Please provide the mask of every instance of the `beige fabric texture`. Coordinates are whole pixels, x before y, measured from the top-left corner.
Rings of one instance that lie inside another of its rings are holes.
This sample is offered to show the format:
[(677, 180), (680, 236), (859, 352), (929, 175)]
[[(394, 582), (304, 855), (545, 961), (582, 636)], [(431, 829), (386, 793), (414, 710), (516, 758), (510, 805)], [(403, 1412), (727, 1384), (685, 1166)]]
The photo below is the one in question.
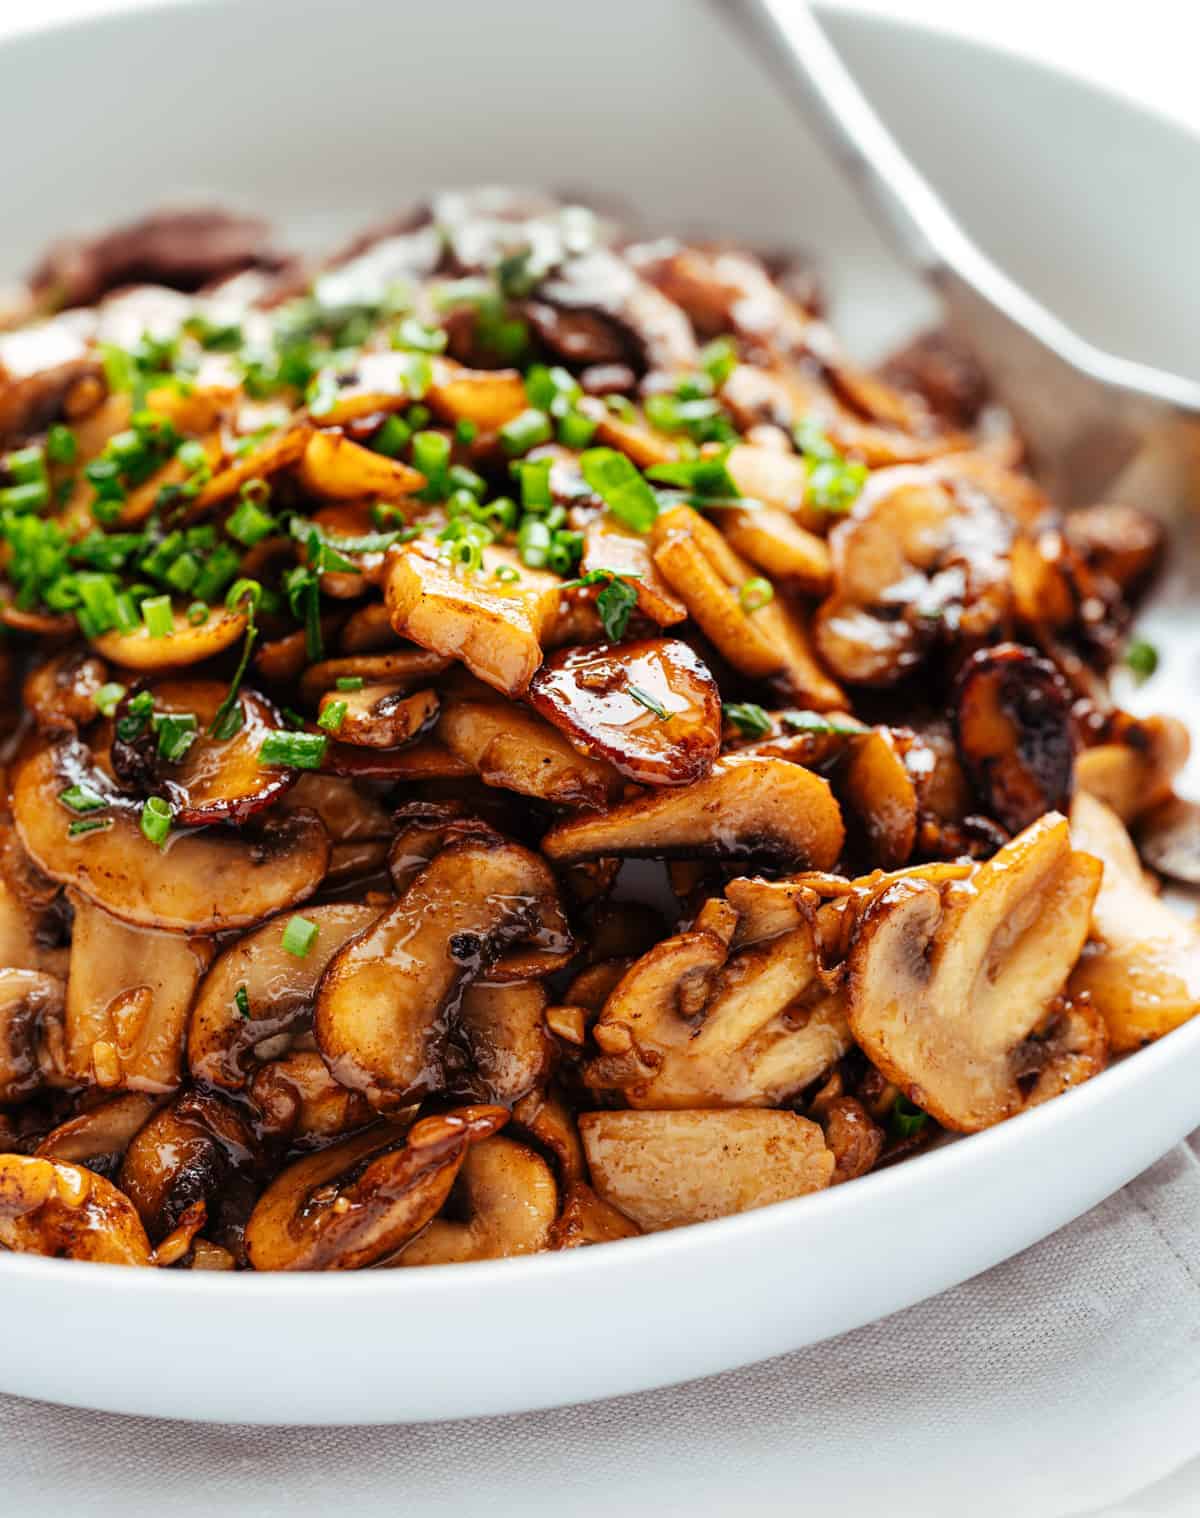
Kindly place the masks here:
[[(1139, 1179), (1068, 1228), (1005, 1264), (922, 1305), (833, 1341), (738, 1372), (656, 1392), (542, 1413), (406, 1427), (287, 1429), (160, 1422), (78, 1411), (0, 1397), (0, 1515), (42, 1511), (79, 1518), (210, 1518), (211, 1513), (296, 1518), (344, 1512), (363, 1518), (520, 1514), (522, 1518), (612, 1518), (613, 1514), (731, 1518), (755, 1511), (886, 1513), (888, 1518), (1064, 1518), (1112, 1505), (1200, 1453), (1200, 1163), (1195, 1134)], [(261, 1377), (264, 1400), (271, 1398), (270, 1366), (231, 1364), (230, 1375)], [(102, 1336), (80, 1354), (120, 1352)], [(163, 1376), (187, 1376), (164, 1352)], [(935, 1217), (912, 1226), (953, 1226)]]

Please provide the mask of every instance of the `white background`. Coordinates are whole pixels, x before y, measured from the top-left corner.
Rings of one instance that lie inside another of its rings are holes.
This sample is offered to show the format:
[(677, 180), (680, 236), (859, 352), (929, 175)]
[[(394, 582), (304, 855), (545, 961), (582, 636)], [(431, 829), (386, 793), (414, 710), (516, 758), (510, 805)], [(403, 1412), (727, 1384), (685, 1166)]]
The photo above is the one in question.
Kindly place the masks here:
[[(1200, 85), (1199, 80), (1200, 0), (1041, 0), (856, 0), (856, 8), (898, 14), (985, 39), (1087, 77), (1154, 107), (1200, 131)], [(1106, 1518), (1179, 1518), (1200, 1513), (1200, 1461), (1106, 1514)], [(52, 24), (56, 21), (114, 7), (109, 0), (0, 0), (0, 35)]]

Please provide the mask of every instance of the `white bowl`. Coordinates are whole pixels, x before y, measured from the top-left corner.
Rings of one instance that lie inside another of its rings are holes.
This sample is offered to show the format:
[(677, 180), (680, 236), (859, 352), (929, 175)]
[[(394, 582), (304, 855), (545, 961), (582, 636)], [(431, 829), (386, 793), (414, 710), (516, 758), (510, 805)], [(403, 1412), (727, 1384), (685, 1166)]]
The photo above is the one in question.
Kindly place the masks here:
[[(1103, 1199), (1200, 1122), (1200, 1020), (1048, 1106), (840, 1189), (700, 1227), (568, 1254), (415, 1271), (285, 1277), (136, 1271), (10, 1255), (0, 1258), (5, 1324), (0, 1390), (118, 1412), (264, 1423), (385, 1422), (507, 1412), (634, 1391), (734, 1367), (847, 1330), (933, 1294), (1014, 1254)], [(893, 272), (852, 201), (706, 6), (683, 0), (608, 0), (598, 12), (547, 0), (409, 6), (390, 0), (264, 0), (125, 13), (0, 45), (0, 124), (9, 143), (30, 140), (30, 156), (7, 176), (0, 269), (15, 273), (53, 236), (203, 189), (262, 209), (309, 239), (377, 215), (438, 184), (513, 179), (625, 198), (658, 227), (715, 229), (765, 245), (807, 244), (826, 257), (841, 325), (862, 352), (900, 335), (922, 310), (918, 292)], [(899, 23), (840, 13), (828, 18), (836, 40), (904, 140), (987, 249), (1084, 333), (1134, 357), (1195, 372), (1200, 314), (1200, 219), (1178, 187), (1196, 178), (1200, 143), (1131, 105), (1011, 56)], [(1194, 687), (1165, 688), (1177, 705), (1196, 708)]]

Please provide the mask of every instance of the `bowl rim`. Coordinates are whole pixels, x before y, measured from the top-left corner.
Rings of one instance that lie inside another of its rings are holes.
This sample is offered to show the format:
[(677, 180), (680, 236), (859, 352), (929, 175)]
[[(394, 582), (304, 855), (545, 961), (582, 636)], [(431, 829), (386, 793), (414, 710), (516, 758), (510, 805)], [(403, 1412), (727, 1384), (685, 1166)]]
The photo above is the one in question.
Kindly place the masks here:
[[(0, 1250), (0, 1279), (49, 1285), (89, 1280), (107, 1293), (152, 1293), (202, 1301), (240, 1291), (290, 1304), (318, 1291), (323, 1302), (339, 1301), (344, 1293), (365, 1304), (383, 1295), (409, 1301), (496, 1289), (506, 1281), (514, 1288), (569, 1271), (573, 1286), (587, 1288), (618, 1271), (686, 1261), (704, 1247), (715, 1254), (801, 1225), (815, 1230), (836, 1225), (848, 1210), (857, 1210), (873, 1196), (902, 1203), (924, 1193), (932, 1195), (967, 1170), (1003, 1162), (1008, 1153), (1039, 1149), (1062, 1123), (1084, 1126), (1095, 1108), (1143, 1082), (1151, 1083), (1166, 1065), (1200, 1055), (1199, 1016), (1148, 1046), (1125, 1055), (1081, 1086), (979, 1133), (953, 1135), (927, 1150), (842, 1185), (726, 1217), (606, 1243), (603, 1247), (545, 1252), (520, 1257), (436, 1265), (408, 1271), (379, 1267), (356, 1271), (216, 1272), (140, 1269)], [(938, 44), (977, 56), (997, 55), (1062, 87), (1089, 95), (1109, 109), (1151, 122), (1200, 148), (1200, 128), (1109, 86), (1025, 53), (1013, 44), (970, 37), (954, 28), (883, 13), (851, 2), (832, 6), (816, 2), (823, 20), (880, 33), (935, 39)], [(116, 29), (153, 17), (168, 26), (173, 15), (231, 8), (235, 0), (117, 0), (111, 9), (98, 14), (57, 17), (0, 37), (0, 53), (39, 45), (48, 35)], [(289, 0), (264, 0), (282, 9)]]

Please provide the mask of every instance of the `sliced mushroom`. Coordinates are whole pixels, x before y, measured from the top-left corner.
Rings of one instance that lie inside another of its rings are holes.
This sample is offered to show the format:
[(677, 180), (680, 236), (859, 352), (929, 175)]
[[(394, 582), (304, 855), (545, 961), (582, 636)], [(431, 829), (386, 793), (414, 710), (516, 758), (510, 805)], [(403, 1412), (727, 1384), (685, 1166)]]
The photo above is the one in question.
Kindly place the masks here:
[(0, 443), (18, 442), (56, 418), (72, 388), (83, 382), (95, 386), (100, 394), (101, 359), (87, 341), (90, 317), (69, 315), (11, 330), (0, 335)]
[(661, 639), (563, 650), (549, 658), (531, 681), (529, 699), (534, 708), (563, 732), (580, 753), (602, 755), (621, 774), (641, 784), (681, 786), (691, 784), (711, 771), (720, 749), (721, 706), (719, 692), (711, 673), (689, 645), (675, 640)]
[(1075, 1001), (1064, 999), (1063, 1005), (1052, 1012), (1044, 1028), (1040, 1029), (1028, 1050), (1038, 1067), (1035, 1079), (1026, 1101), (1027, 1106), (1039, 1105), (1076, 1087), (1102, 1071), (1109, 1062), (1110, 1042), (1105, 1022), (1098, 1009), (1086, 997)]
[(320, 983), (315, 1024), (318, 1045), (336, 1079), (349, 1088), (405, 1099), (445, 1088), (447, 1040), (467, 983), (485, 974), (504, 949), (525, 941), (531, 948), (558, 950), (570, 945), (552, 874), (539, 856), (495, 836), (467, 838), (448, 844), (415, 878), (398, 902), (372, 926), (348, 942), (332, 959)]
[(1173, 780), (1188, 760), (1191, 744), (1187, 728), (1177, 719), (1160, 715), (1138, 720), (1121, 713), (1114, 716), (1101, 742), (1082, 751), (1075, 760), (1076, 786), (1106, 804), (1126, 823), (1135, 821), (1142, 813), (1168, 800)]
[(0, 1103), (22, 1102), (50, 1082), (62, 1083), (64, 1075), (63, 1024), (64, 985), (60, 979), (28, 969), (0, 967)]
[[(696, 929), (658, 944), (632, 966), (610, 995), (592, 1034), (603, 1052), (585, 1071), (590, 1086), (618, 1088), (633, 1108), (749, 1107), (778, 1105), (826, 1071), (851, 1045), (840, 994), (831, 990), (820, 968), (815, 912), (798, 891), (772, 892), (765, 881), (732, 882), (727, 903), (709, 902), (708, 907), (741, 904), (721, 933), (699, 925), (721, 913), (702, 912)], [(736, 952), (730, 952), (729, 933), (738, 934)]]
[(754, 679), (771, 679), (793, 699), (817, 710), (842, 709), (846, 703), (844, 695), (818, 664), (799, 614), (777, 595), (752, 611), (742, 604), (741, 590), (755, 577), (754, 567), (734, 552), (718, 529), (689, 507), (673, 507), (659, 516), (654, 526), (655, 564), (704, 632), (734, 667)]
[(280, 808), (282, 812), (305, 810), (315, 813), (321, 820), (334, 846), (385, 840), (391, 838), (392, 828), (388, 813), (377, 799), (348, 779), (318, 772), (309, 772), (301, 775), (284, 797)]
[(495, 431), (527, 409), (529, 404), (521, 371), (512, 369), (490, 370), (473, 370), (444, 359), (435, 363), (433, 381), (426, 395), (427, 403), (436, 415), (449, 422), (469, 421), (483, 431)]
[(325, 693), (337, 689), (339, 680), (361, 680), (366, 686), (387, 685), (409, 691), (434, 679), (449, 668), (451, 660), (424, 649), (412, 646), (376, 655), (357, 654), (351, 657), (326, 660), (308, 666), (301, 677), (300, 692), (305, 703), (313, 704)]
[(60, 888), (40, 871), (26, 853), (11, 822), (0, 820), (0, 966), (19, 966), (63, 979), (67, 973), (69, 949), (62, 945), (66, 926), (61, 909)]
[(401, 499), (421, 490), (426, 483), (424, 476), (402, 462), (367, 448), (336, 432), (316, 431), (308, 439), (299, 463), (298, 476), (304, 488), (315, 496), (343, 500), (359, 500), (364, 498)]
[[(113, 786), (78, 740), (66, 738), (33, 746), (16, 764), (13, 786), (13, 814), (25, 848), (50, 878), (72, 885), (113, 915), (139, 926), (202, 934), (251, 925), (277, 910), (307, 898), (319, 886), (328, 862), (329, 838), (314, 814), (296, 811), (263, 831), (214, 829), (173, 834), (162, 849), (141, 834), (138, 806)], [(68, 832), (71, 815), (57, 799), (66, 788), (83, 783), (105, 798), (107, 826), (73, 837)]]
[(112, 1184), (97, 1174), (68, 1162), (0, 1153), (0, 1247), (19, 1252), (111, 1264), (148, 1266), (152, 1263), (150, 1243), (132, 1202)]
[(555, 1166), (561, 1184), (568, 1189), (585, 1180), (586, 1172), (582, 1146), (573, 1113), (561, 1093), (553, 1089), (539, 1088), (530, 1092), (513, 1106), (512, 1121), (541, 1151), (549, 1155)]
[(592, 518), (585, 527), (580, 573), (585, 576), (592, 571), (607, 571), (624, 578), (636, 594), (639, 613), (663, 628), (687, 620), (688, 607), (677, 597), (655, 567), (650, 539), (624, 526), (610, 512), (604, 511)]
[(174, 1090), (180, 1082), (184, 1038), (198, 982), (212, 960), (212, 946), (204, 939), (154, 931), (119, 920), (82, 895), (71, 893), (74, 921), (66, 1002), (67, 1067), (74, 1077), (104, 1087), (158, 1093)]
[(895, 468), (872, 475), (849, 515), (830, 534), (835, 591), (818, 609), (812, 630), (817, 650), (834, 675), (856, 685), (891, 686), (921, 664), (943, 621), (962, 634), (985, 638), (1000, 624), (1008, 608), (1008, 556), (1015, 524), (980, 491), (957, 490), (933, 468)]
[(887, 728), (874, 728), (851, 741), (846, 763), (840, 777), (840, 789), (851, 813), (861, 826), (872, 862), (883, 870), (894, 870), (905, 864), (911, 856), (916, 841), (918, 821), (918, 795), (916, 786), (893, 734)]
[(307, 424), (297, 423), (268, 436), (261, 445), (229, 458), (202, 489), (189, 508), (188, 518), (204, 515), (213, 507), (235, 496), (249, 480), (266, 479), (296, 464), (305, 454), (313, 430)]
[(833, 1175), (834, 1157), (826, 1147), (819, 1126), (789, 1111), (731, 1110), (592, 1112), (580, 1116), (580, 1129), (596, 1193), (645, 1231), (673, 1228), (737, 1213), (827, 1188)]
[(60, 731), (85, 726), (96, 718), (95, 695), (108, 679), (108, 673), (104, 663), (85, 648), (76, 647), (34, 666), (24, 681), (21, 694), (22, 705), (41, 730)]
[(323, 1147), (326, 1142), (368, 1125), (377, 1116), (361, 1093), (348, 1091), (332, 1078), (319, 1053), (301, 1050), (273, 1060), (258, 1069), (249, 1085), (250, 1100), (259, 1114), (259, 1128), (265, 1138), (286, 1141), (292, 1149)]
[(958, 749), (964, 765), (989, 814), (1015, 833), (1049, 811), (1062, 810), (1068, 803), (1072, 787), (1074, 750), (1069, 688), (1053, 665), (1026, 648), (1010, 643), (979, 650), (966, 663), (958, 678), (956, 716)]
[(205, 622), (193, 626), (184, 609), (174, 608), (172, 632), (160, 637), (152, 636), (147, 625), (143, 624), (131, 632), (111, 631), (91, 640), (93, 647), (105, 658), (128, 669), (149, 672), (193, 665), (221, 653), (242, 639), (246, 628), (246, 616), (241, 612), (221, 608), (210, 612)]
[(875, 1121), (858, 1098), (842, 1093), (840, 1076), (836, 1072), (809, 1105), (807, 1115), (821, 1125), (827, 1146), (834, 1155), (835, 1163), (830, 1185), (839, 1185), (867, 1173), (875, 1167), (885, 1148), (885, 1134), (883, 1128)]
[(1019, 1052), (1065, 984), (1086, 939), (1092, 906), (1100, 885), (1101, 864), (1089, 855), (1073, 850), (1065, 817), (1052, 813), (1039, 820), (964, 880), (938, 884), (915, 871), (881, 884), (858, 918), (857, 935), (849, 956), (848, 1011), (852, 1032), (873, 1063), (915, 1103), (947, 1128), (973, 1132), (1013, 1115), (1024, 1103)]
[(37, 1157), (80, 1164), (111, 1179), (131, 1140), (150, 1118), (160, 1103), (161, 1098), (142, 1093), (127, 1092), (108, 1098), (56, 1127), (37, 1147)]
[[(227, 687), (218, 681), (169, 679), (149, 685), (154, 701), (154, 719), (135, 740), (113, 739), (112, 765), (119, 778), (144, 790), (165, 796), (172, 806), (175, 823), (181, 827), (199, 827), (218, 822), (245, 823), (251, 816), (276, 802), (297, 778), (297, 771), (260, 765), (257, 756), (268, 734), (282, 725), (274, 706), (256, 691), (244, 687), (236, 697), (240, 721), (235, 733), (225, 740), (211, 737), (211, 727), (227, 697)], [(157, 728), (161, 717), (192, 718), (194, 737), (179, 761), (170, 762), (161, 756)], [(129, 695), (117, 709), (118, 722), (128, 712)]]
[(621, 783), (617, 771), (602, 757), (584, 757), (554, 726), (528, 709), (498, 700), (485, 690), (480, 699), (454, 695), (447, 698), (437, 729), (437, 739), (477, 774), (485, 784), (563, 805), (599, 808), (620, 793)]
[(321, 699), (319, 713), (324, 717), (335, 703), (344, 709), (341, 720), (336, 729), (339, 741), (346, 744), (371, 748), (395, 748), (417, 739), (436, 723), (440, 708), (438, 695), (432, 690), (419, 691), (410, 696), (404, 694), (403, 686), (387, 685), (364, 685), (359, 691), (327, 692)]
[(503, 1135), (473, 1146), (466, 1156), (447, 1203), (456, 1215), (435, 1218), (419, 1236), (406, 1246), (395, 1262), (398, 1266), (416, 1266), (518, 1256), (546, 1249), (558, 1208), (558, 1189), (548, 1165), (528, 1148)]
[(1200, 806), (1194, 801), (1178, 797), (1172, 797), (1141, 814), (1137, 830), (1137, 844), (1139, 855), (1148, 866), (1171, 879), (1191, 885), (1200, 884)]
[(136, 1134), (126, 1149), (117, 1182), (135, 1206), (150, 1239), (160, 1243), (183, 1221), (184, 1215), (200, 1201), (208, 1208), (229, 1212), (241, 1206), (243, 1217), (248, 1213), (256, 1148), (251, 1132), (234, 1108), (214, 1095), (188, 1092), (157, 1112)]
[(839, 808), (826, 781), (799, 766), (780, 759), (732, 756), (719, 760), (709, 775), (683, 790), (661, 790), (618, 804), (599, 817), (581, 816), (558, 823), (542, 839), (543, 852), (555, 861), (571, 861), (613, 855), (637, 857), (698, 857), (743, 858), (762, 853), (799, 868), (829, 869), (838, 858), (845, 837)]
[[(188, 1065), (194, 1080), (230, 1091), (242, 1091), (255, 1066), (264, 1058), (275, 1058), (287, 1049), (296, 1035), (310, 1029), (319, 981), (331, 959), (352, 937), (370, 927), (381, 915), (384, 905), (339, 903), (308, 908), (305, 912), (276, 917), (222, 951), (202, 983), (190, 1023), (187, 1044)], [(289, 924), (298, 919), (313, 924), (318, 932), (304, 956), (289, 952), (284, 940)]]
[(459, 1025), (475, 1079), (470, 1085), (480, 1098), (510, 1107), (545, 1082), (549, 1072), (551, 1052), (543, 1021), (549, 998), (540, 981), (519, 981), (507, 984), (474, 983), (464, 990), (459, 1013)]
[(1072, 511), (1066, 516), (1064, 527), (1067, 540), (1082, 553), (1090, 565), (1128, 593), (1135, 592), (1152, 574), (1162, 554), (1166, 538), (1164, 524), (1148, 513), (1130, 505), (1118, 504), (1100, 504)]
[(1071, 814), (1072, 841), (1104, 863), (1103, 878), (1093, 911), (1092, 938), (1072, 976), (1069, 989), (1073, 997), (1086, 992), (1106, 1023), (1114, 1052), (1139, 1048), (1186, 1022), (1200, 1010), (1200, 934), (1194, 924), (1170, 909), (1148, 886), (1132, 842), (1116, 814), (1098, 800), (1082, 792), (1075, 799)]
[[(484, 551), (484, 568), (473, 574), (460, 572), (425, 545), (415, 543), (389, 553), (384, 578), (385, 596), (395, 631), (440, 655), (461, 660), (479, 679), (512, 697), (523, 693), (542, 659), (542, 634), (557, 610), (561, 581), (555, 576), (520, 565), (507, 550), (492, 547)], [(517, 579), (496, 579), (494, 571), (500, 567), (515, 572)]]
[(719, 519), (721, 529), (733, 549), (763, 571), (773, 581), (798, 592), (816, 595), (827, 593), (831, 583), (831, 564), (828, 546), (823, 539), (802, 526), (784, 511), (755, 504), (735, 505), (722, 508)]
[(489, 1137), (507, 1120), (507, 1112), (499, 1108), (469, 1107), (412, 1124), (383, 1123), (292, 1164), (275, 1179), (261, 1197), (246, 1227), (245, 1244), (252, 1267), (260, 1270), (356, 1269), (385, 1261), (429, 1223), (445, 1201), (470, 1146)]
[(377, 749), (333, 742), (328, 745), (323, 762), (323, 773), (351, 780), (396, 783), (405, 781), (458, 780), (472, 775), (471, 767), (451, 752), (434, 737), (428, 737), (399, 748)]
[(615, 1207), (604, 1201), (585, 1183), (577, 1182), (568, 1189), (558, 1218), (550, 1231), (549, 1248), (559, 1250), (583, 1247), (639, 1236), (642, 1230)]

